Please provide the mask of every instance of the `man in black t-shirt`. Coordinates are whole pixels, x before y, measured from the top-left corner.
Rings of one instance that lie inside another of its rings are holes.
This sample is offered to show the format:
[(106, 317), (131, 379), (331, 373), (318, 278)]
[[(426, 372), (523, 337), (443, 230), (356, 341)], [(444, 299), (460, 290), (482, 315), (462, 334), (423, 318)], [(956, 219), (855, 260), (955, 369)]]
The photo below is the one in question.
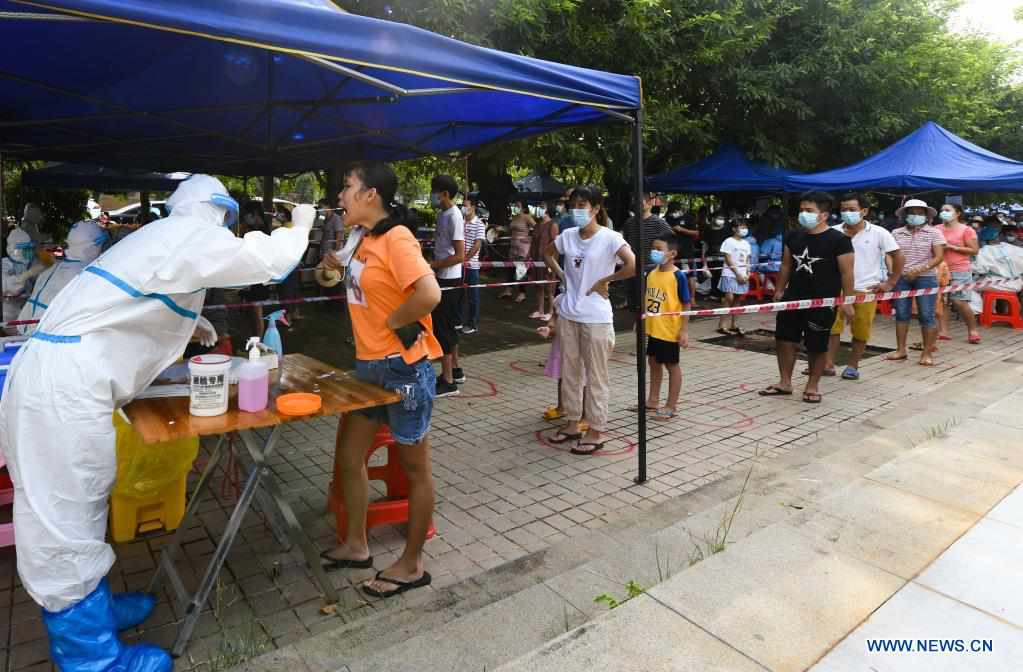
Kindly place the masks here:
[[(832, 204), (831, 196), (818, 192), (809, 192), (800, 197), (799, 230), (789, 234), (784, 242), (783, 258), (773, 301), (825, 298), (854, 295), (854, 257), (851, 239), (828, 225)], [(761, 396), (791, 395), (797, 344), (802, 341), (809, 357), (810, 373), (803, 395), (803, 402), (818, 403), (822, 400), (817, 387), (824, 368), (830, 331), (835, 319), (836, 308), (828, 307), (778, 312), (775, 335), (780, 381), (759, 392)], [(847, 322), (853, 319), (853, 305), (839, 306)]]
[[(698, 247), (700, 236), (695, 216), (691, 213), (684, 213), (681, 202), (673, 201), (669, 203), (666, 221), (674, 233), (678, 244), (678, 250), (677, 259), (694, 271), (700, 268), (699, 259), (701, 255)], [(695, 296), (698, 275), (694, 272), (688, 274), (691, 296)]]

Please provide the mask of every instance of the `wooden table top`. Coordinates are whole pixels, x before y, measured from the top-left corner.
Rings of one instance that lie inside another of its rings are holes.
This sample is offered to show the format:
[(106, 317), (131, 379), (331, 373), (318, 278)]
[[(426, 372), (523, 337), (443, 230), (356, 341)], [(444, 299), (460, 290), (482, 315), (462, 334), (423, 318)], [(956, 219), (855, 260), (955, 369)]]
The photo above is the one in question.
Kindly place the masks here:
[[(238, 430), (261, 428), (315, 417), (339, 415), (346, 412), (398, 402), (402, 399), (397, 393), (357, 380), (353, 375), (302, 354), (286, 354), (279, 368), (270, 372), (270, 398), (267, 409), (259, 413), (241, 412), (237, 406), (237, 386), (232, 386), (228, 410), (224, 415), (210, 417), (200, 417), (189, 415), (189, 397), (153, 398), (133, 401), (123, 409), (135, 429), (146, 443), (157, 443), (199, 436), (222, 434)], [(311, 392), (322, 396), (322, 407), (317, 413), (306, 416), (286, 416), (276, 412), (276, 397), (291, 392)]]

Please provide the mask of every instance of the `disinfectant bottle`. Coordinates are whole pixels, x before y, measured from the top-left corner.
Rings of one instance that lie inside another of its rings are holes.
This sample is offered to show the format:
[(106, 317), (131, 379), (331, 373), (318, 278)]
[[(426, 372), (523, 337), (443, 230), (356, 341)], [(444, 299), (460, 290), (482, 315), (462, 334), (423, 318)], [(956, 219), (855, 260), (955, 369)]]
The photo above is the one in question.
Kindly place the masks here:
[(249, 355), (249, 361), (244, 363), (239, 368), (238, 375), (239, 381), (238, 396), (239, 410), (249, 412), (258, 412), (264, 410), (268, 403), (269, 373), (264, 363), (260, 361), (259, 337), (251, 337), (246, 345)]

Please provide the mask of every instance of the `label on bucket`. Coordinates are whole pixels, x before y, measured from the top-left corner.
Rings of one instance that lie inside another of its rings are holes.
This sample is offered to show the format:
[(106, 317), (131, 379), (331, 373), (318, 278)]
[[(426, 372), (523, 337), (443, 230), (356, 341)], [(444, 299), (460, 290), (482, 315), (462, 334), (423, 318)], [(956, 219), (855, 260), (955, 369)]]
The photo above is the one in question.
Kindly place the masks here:
[(189, 365), (190, 391), (190, 413), (194, 415), (207, 416), (218, 415), (227, 412), (229, 391), (228, 385), (230, 366), (230, 358), (222, 355), (206, 355), (191, 358)]

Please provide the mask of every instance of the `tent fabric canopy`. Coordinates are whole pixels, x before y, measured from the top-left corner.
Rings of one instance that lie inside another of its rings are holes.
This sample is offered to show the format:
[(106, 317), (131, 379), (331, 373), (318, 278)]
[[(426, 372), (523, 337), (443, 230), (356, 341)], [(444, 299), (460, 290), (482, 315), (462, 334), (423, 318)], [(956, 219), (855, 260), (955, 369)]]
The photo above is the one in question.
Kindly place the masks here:
[(957, 192), (1023, 191), (1023, 163), (996, 154), (963, 139), (932, 122), (927, 122), (922, 127), (871, 157), (853, 165), (824, 172), (794, 176), (786, 180), (787, 191), (862, 189), (880, 188), (918, 190), (937, 190)]
[(726, 143), (708, 157), (676, 169), (646, 178), (646, 188), (652, 191), (670, 193), (702, 193), (748, 191), (767, 192), (784, 190), (785, 178), (798, 173), (749, 160), (739, 147)]
[(189, 173), (172, 173), (168, 174), (137, 170), (121, 170), (92, 165), (52, 163), (38, 169), (24, 172), (21, 176), (21, 184), (26, 187), (65, 189), (88, 189), (110, 192), (141, 191), (173, 191), (183, 179), (187, 179)]
[(517, 192), (517, 196), (531, 202), (538, 202), (550, 199), (556, 199), (561, 197), (568, 188), (563, 184), (549, 175), (533, 171), (525, 177), (514, 182)]
[(134, 167), (255, 175), (297, 172), (355, 159), (399, 160), (427, 154), (442, 154), (579, 125), (630, 119), (625, 114), (642, 106), (639, 79), (548, 62), (466, 44), (410, 26), (344, 13), (327, 0), (224, 0), (208, 3), (173, 0), (0, 0), (0, 28), (6, 55), (0, 68), (0, 150), (20, 157)]

